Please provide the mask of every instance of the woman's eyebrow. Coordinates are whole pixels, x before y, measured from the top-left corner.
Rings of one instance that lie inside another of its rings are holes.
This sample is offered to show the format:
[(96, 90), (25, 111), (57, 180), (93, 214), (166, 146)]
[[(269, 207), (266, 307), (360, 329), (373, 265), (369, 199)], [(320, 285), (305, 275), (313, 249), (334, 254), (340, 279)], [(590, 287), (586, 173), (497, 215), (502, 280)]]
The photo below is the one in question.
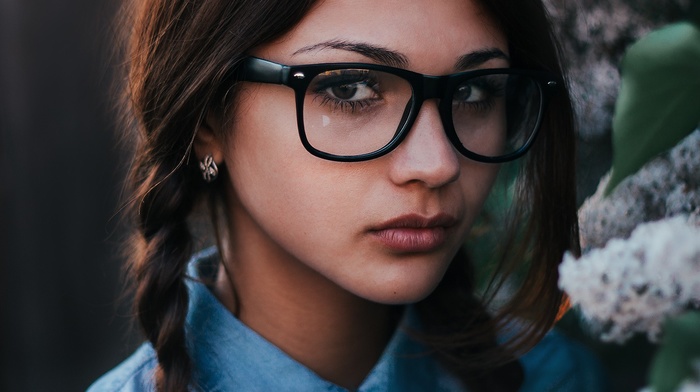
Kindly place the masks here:
[(502, 59), (508, 61), (510, 64), (510, 58), (501, 50), (497, 48), (490, 48), (476, 51), (460, 56), (456, 63), (455, 69), (460, 70), (467, 70), (475, 68), (488, 61), (494, 59)]
[[(294, 52), (293, 55), (325, 49), (333, 49), (349, 51), (357, 53), (383, 64), (399, 68), (407, 68), (409, 63), (408, 59), (404, 54), (382, 47), (368, 43), (337, 40), (331, 40), (303, 47)], [(497, 48), (489, 48), (468, 53), (459, 57), (454, 68), (460, 70), (466, 70), (475, 68), (488, 61), (494, 59), (502, 59), (510, 62), (510, 58), (501, 50)]]
[(401, 68), (406, 68), (409, 62), (406, 56), (398, 52), (368, 43), (344, 41), (340, 40), (331, 40), (303, 47), (292, 54), (295, 55), (306, 52), (309, 52), (328, 48), (349, 51), (358, 53), (380, 63), (394, 67)]

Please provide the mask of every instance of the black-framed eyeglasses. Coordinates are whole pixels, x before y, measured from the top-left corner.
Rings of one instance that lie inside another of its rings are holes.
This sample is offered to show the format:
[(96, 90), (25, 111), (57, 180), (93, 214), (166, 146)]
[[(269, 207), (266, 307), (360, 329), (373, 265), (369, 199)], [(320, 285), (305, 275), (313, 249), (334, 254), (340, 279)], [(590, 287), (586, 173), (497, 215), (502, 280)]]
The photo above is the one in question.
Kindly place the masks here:
[(335, 63), (289, 66), (254, 57), (247, 57), (238, 68), (237, 80), (286, 85), (295, 90), (298, 129), (302, 144), (313, 155), (333, 161), (361, 161), (376, 158), (388, 153), (398, 146), (410, 131), (424, 100), (439, 99), (438, 108), (447, 137), (460, 153), (475, 161), (493, 163), (505, 162), (520, 157), (529, 149), (539, 129), (548, 95), (562, 82), (557, 76), (549, 72), (506, 68), (500, 69), (482, 69), (441, 76), (424, 75), (403, 69), (381, 65), (358, 63)]

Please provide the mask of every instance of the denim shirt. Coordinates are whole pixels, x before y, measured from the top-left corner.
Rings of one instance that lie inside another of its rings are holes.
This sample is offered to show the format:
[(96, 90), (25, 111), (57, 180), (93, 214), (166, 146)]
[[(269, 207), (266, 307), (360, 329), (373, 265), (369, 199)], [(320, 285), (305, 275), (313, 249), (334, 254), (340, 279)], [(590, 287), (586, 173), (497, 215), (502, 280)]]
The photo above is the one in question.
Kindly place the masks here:
[[(292, 358), (234, 317), (214, 296), (207, 287), (196, 279), (200, 274), (197, 267), (215, 264), (219, 258), (213, 248), (199, 254), (189, 266), (189, 274), (196, 278), (189, 281), (190, 302), (186, 325), (189, 352), (195, 367), (195, 391), (320, 391), (343, 392), (347, 390), (319, 377), (314, 372)], [(377, 363), (357, 390), (358, 392), (467, 391), (458, 380), (439, 365), (435, 359), (426, 353), (426, 348), (408, 336), (402, 329), (398, 327)], [(520, 359), (526, 375), (521, 391), (563, 391), (578, 392), (603, 390), (598, 363), (586, 350), (553, 330), (534, 348)], [(103, 376), (89, 388), (87, 392), (118, 391), (137, 392), (154, 390), (153, 373), (157, 363), (156, 355), (150, 343), (145, 343), (124, 362)], [(401, 325), (415, 325), (416, 317), (413, 310), (408, 306)]]

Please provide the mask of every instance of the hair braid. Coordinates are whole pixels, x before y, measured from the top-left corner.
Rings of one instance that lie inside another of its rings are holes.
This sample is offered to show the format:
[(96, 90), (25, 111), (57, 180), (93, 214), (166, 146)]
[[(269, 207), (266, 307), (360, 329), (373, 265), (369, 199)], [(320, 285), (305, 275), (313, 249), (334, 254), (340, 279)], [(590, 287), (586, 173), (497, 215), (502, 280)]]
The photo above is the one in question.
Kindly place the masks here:
[(184, 324), (188, 308), (188, 293), (184, 278), (188, 259), (191, 252), (191, 238), (186, 219), (193, 207), (197, 185), (188, 183), (193, 176), (186, 174), (187, 165), (173, 171), (165, 163), (154, 163), (144, 159), (140, 164), (150, 173), (140, 186), (142, 198), (134, 206), (138, 228), (134, 241), (135, 255), (131, 261), (131, 271), (135, 284), (134, 306), (139, 320), (147, 338), (151, 343), (157, 354), (159, 365), (156, 375), (156, 389), (163, 391), (186, 391), (190, 379), (191, 367), (186, 345)]
[[(186, 221), (202, 191), (195, 165), (187, 165), (193, 138), (204, 109), (203, 104), (197, 108), (183, 109), (194, 94), (185, 92), (186, 77), (166, 84), (156, 81), (170, 74), (186, 74), (183, 63), (176, 63), (165, 49), (169, 42), (178, 42), (175, 26), (165, 20), (177, 20), (190, 10), (191, 3), (185, 2), (176, 7), (175, 2), (161, 2), (157, 5), (150, 5), (146, 2), (128, 3), (124, 16), (132, 21), (134, 28), (128, 32), (127, 51), (128, 58), (124, 102), (129, 128), (137, 130), (130, 143), (135, 142), (134, 160), (127, 182), (132, 188), (131, 219), (135, 227), (129, 246), (128, 268), (134, 293), (134, 310), (144, 334), (156, 352), (158, 364), (155, 374), (155, 386), (158, 391), (187, 391), (191, 379), (192, 367), (186, 344), (185, 322), (188, 309), (188, 291), (185, 281), (187, 262), (191, 254), (192, 240)], [(158, 14), (164, 14), (164, 18), (153, 18)]]

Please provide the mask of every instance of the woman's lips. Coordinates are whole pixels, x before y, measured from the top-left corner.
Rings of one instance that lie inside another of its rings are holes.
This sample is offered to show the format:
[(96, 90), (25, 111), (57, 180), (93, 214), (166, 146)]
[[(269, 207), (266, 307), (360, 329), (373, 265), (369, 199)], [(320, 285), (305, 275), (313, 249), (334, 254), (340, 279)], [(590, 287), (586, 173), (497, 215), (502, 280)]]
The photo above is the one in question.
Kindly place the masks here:
[(379, 240), (386, 247), (398, 252), (407, 253), (429, 252), (435, 250), (443, 245), (447, 239), (449, 229), (456, 225), (457, 219), (447, 214), (441, 214), (431, 217), (424, 217), (414, 214), (409, 214), (389, 220), (378, 225), (370, 230), (370, 234)]

